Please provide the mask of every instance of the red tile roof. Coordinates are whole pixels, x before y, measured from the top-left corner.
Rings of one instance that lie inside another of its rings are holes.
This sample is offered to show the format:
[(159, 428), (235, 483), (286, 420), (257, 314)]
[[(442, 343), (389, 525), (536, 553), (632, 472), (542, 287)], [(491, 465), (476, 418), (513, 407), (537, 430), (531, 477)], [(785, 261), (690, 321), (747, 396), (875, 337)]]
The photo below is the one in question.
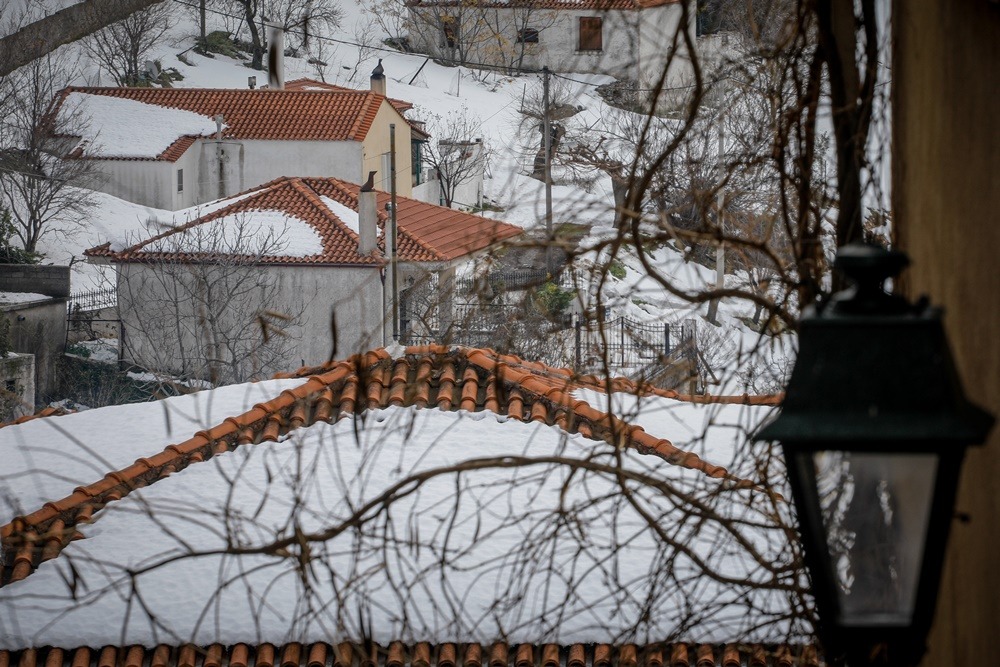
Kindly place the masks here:
[[(211, 118), (221, 113), (225, 120), (224, 138), (240, 140), (287, 140), (364, 141), (385, 97), (371, 91), (358, 91), (340, 88), (324, 91), (167, 88), (70, 87), (61, 92), (52, 113), (57, 113), (60, 105), (72, 92), (121, 98), (158, 106), (189, 111)], [(180, 137), (157, 158), (108, 158), (141, 160), (150, 159), (175, 161), (199, 138), (185, 135)], [(392, 105), (402, 116), (402, 110), (393, 101)]]
[(130, 646), (74, 647), (70, 650), (49, 647), (12, 651), (0, 650), (0, 667), (90, 667), (193, 667), (300, 667), (350, 667), (357, 664), (368, 667), (555, 667), (662, 667), (818, 667), (823, 664), (814, 646), (669, 643), (629, 644), (516, 645), (500, 642), (491, 645), (443, 643), (435, 646), (425, 642), (408, 645), (397, 641), (385, 647), (371, 644), (330, 643), (247, 644), (198, 646), (161, 644), (154, 647)]
[[(139, 261), (165, 257), (162, 252), (149, 252), (145, 249), (156, 241), (231, 214), (251, 214), (256, 211), (276, 211), (303, 220), (315, 230), (321, 239), (323, 250), (321, 254), (304, 257), (277, 255), (254, 259), (261, 264), (381, 266), (385, 261), (379, 255), (365, 256), (358, 253), (358, 235), (322, 202), (321, 196), (328, 197), (357, 212), (359, 186), (331, 178), (296, 178), (283, 177), (253, 189), (250, 196), (236, 195), (233, 203), (181, 226), (120, 251), (113, 251), (108, 244), (87, 250), (84, 254), (117, 262)], [(445, 262), (469, 255), (521, 233), (520, 227), (404, 197), (397, 197), (400, 260), (407, 262)], [(390, 197), (385, 193), (377, 193), (379, 222), (383, 230), (387, 219), (384, 208)], [(188, 253), (170, 253), (171, 257), (189, 261), (204, 261), (212, 258)], [(384, 232), (381, 244), (384, 249)]]
[[(341, 92), (356, 92), (355, 89), (349, 88), (307, 78), (301, 78), (284, 83), (284, 90), (306, 90), (317, 91), (319, 90)], [(387, 98), (391, 105), (401, 114), (413, 108), (413, 103), (403, 100), (392, 98)]]
[(147, 458), (140, 458), (126, 468), (108, 473), (102, 480), (78, 488), (68, 497), (53, 501), (0, 527), (0, 543), (3, 553), (0, 586), (28, 577), (41, 562), (57, 557), (69, 541), (81, 538), (75, 527), (91, 520), (92, 514), (106, 504), (191, 465), (246, 444), (277, 440), (289, 431), (318, 422), (328, 422), (369, 409), (390, 406), (412, 406), (445, 410), (490, 411), (524, 422), (539, 421), (591, 439), (607, 442), (730, 482), (740, 488), (753, 487), (753, 482), (733, 477), (726, 470), (622, 420), (573, 397), (571, 392), (578, 387), (601, 387), (593, 377), (578, 377), (567, 369), (558, 369), (481, 349), (451, 349), (441, 346), (408, 347), (405, 356), (393, 360), (385, 350), (377, 350), (317, 368), (304, 368), (285, 377), (302, 377), (308, 380), (241, 415), (235, 416)]

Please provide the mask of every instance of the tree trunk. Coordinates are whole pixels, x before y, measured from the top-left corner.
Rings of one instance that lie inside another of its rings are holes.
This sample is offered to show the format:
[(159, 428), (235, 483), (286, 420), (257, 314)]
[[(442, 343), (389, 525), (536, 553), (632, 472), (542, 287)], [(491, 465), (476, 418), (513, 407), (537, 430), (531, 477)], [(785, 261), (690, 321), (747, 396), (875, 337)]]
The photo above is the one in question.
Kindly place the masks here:
[(158, 3), (164, 0), (88, 0), (64, 9), (44, 18), (29, 24), (17, 31), (0, 39), (0, 76), (4, 76), (24, 65), (51, 52), (60, 46), (75, 41), (126, 18), (134, 12)]
[(247, 26), (251, 35), (252, 51), (252, 57), (251, 68), (258, 70), (263, 70), (263, 65), (264, 49), (259, 30), (255, 22), (255, 13), (252, 6), (252, 0), (245, 0), (245, 14)]

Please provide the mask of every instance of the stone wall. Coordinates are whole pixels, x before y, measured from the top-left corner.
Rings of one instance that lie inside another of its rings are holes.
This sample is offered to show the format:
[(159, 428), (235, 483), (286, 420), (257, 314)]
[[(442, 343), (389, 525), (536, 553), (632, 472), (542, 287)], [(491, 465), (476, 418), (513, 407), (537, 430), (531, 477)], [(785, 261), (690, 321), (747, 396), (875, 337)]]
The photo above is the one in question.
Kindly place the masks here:
[[(11, 347), (13, 351), (34, 355), (36, 376), (34, 385), (35, 401), (39, 403), (54, 395), (58, 389), (58, 363), (64, 349), (66, 337), (66, 297), (61, 297), (39, 302), (20, 304), (9, 304), (3, 307), (3, 315), (10, 321), (10, 333)], [(41, 267), (45, 268), (65, 268), (63, 267)]]
[(33, 414), (34, 410), (35, 376), (34, 355), (12, 352), (5, 358), (0, 358), (0, 424), (24, 415)]
[(70, 266), (53, 266), (6, 264), (0, 264), (0, 292), (10, 292), (37, 293), (55, 297), (68, 297), (70, 293)]

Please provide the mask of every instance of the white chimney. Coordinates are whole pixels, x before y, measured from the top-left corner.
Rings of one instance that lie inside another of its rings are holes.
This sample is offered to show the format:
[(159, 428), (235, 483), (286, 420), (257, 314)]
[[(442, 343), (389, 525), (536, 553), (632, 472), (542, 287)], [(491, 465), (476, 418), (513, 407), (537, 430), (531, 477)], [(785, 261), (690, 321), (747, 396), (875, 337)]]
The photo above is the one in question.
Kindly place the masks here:
[(382, 59), (380, 58), (377, 66), (373, 69), (370, 80), (372, 93), (374, 92), (384, 96), (386, 95), (386, 81), (382, 64)]
[(374, 190), (374, 178), (377, 171), (370, 171), (367, 182), (360, 187), (358, 201), (359, 255), (371, 255), (376, 248), (378, 228), (377, 221), (377, 207), (376, 194)]
[(284, 87), (284, 73), (283, 69), (284, 47), (284, 31), (279, 27), (270, 27), (268, 39), (269, 39), (268, 58), (268, 69), (269, 89), (282, 90)]

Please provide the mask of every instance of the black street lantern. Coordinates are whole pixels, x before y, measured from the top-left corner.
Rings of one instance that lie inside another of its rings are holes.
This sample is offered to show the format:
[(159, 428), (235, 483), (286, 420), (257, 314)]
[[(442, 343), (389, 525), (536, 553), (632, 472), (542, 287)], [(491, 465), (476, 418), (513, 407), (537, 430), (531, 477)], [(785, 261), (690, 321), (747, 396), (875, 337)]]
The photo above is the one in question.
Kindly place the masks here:
[(841, 249), (834, 266), (855, 282), (853, 288), (835, 295), (829, 302), (806, 310), (800, 326), (799, 352), (780, 413), (754, 437), (758, 440), (779, 441), (783, 449), (820, 622), (819, 634), (831, 663), (913, 665), (922, 657), (933, 615), (961, 465), (966, 447), (984, 442), (994, 418), (966, 400), (948, 347), (939, 309), (928, 306), (925, 299), (915, 304), (883, 291), (883, 283), (908, 265), (905, 254), (854, 244)]

